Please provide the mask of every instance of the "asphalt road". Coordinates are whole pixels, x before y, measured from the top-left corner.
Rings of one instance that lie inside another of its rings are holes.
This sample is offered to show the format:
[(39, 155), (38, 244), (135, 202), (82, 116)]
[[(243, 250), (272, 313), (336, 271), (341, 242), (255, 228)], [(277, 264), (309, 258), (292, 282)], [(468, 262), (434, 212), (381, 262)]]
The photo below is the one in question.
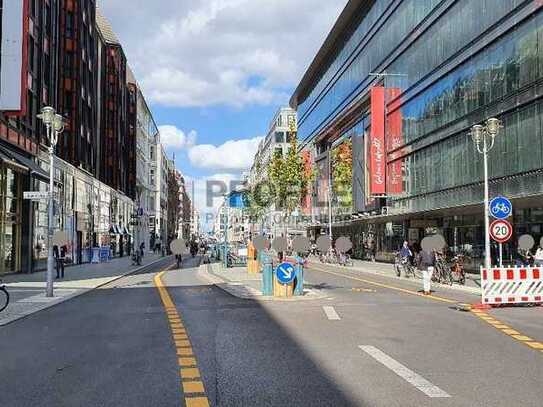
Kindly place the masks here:
[[(533, 349), (471, 313), (456, 310), (455, 302), (476, 302), (475, 296), (439, 288), (430, 299), (417, 294), (418, 284), (328, 267), (316, 266), (306, 272), (307, 285), (324, 293), (325, 299), (294, 302), (260, 302), (235, 298), (204, 280), (194, 267), (199, 260), (188, 258), (182, 270), (167, 270), (162, 279), (186, 330), (209, 402), (214, 406), (536, 406), (543, 406), (543, 351)], [(0, 328), (0, 406), (184, 406), (185, 400), (181, 384), (179, 361), (163, 302), (152, 279), (163, 266), (127, 278)], [(543, 340), (543, 308), (497, 309), (488, 313), (518, 331), (539, 341)]]

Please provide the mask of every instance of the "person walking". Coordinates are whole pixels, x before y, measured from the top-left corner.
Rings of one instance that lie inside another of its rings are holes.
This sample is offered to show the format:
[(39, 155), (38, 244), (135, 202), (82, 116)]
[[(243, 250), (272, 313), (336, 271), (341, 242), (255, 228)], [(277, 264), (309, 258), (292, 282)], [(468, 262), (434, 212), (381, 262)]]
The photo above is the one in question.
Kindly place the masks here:
[(54, 255), (56, 266), (56, 279), (60, 279), (59, 278), (63, 279), (65, 275), (64, 270), (64, 264), (65, 258), (66, 248), (67, 247), (63, 246), (59, 248), (56, 244), (53, 248)]
[(540, 245), (536, 251), (534, 258), (534, 262), (537, 267), (543, 267), (543, 245)]
[(423, 291), (425, 295), (430, 295), (431, 291), (431, 279), (434, 271), (435, 261), (435, 254), (433, 250), (431, 251), (423, 250), (419, 253), (418, 266), (419, 270), (423, 272)]
[(143, 242), (142, 241), (139, 248), (140, 250), (140, 255), (143, 260), (144, 255), (145, 243)]

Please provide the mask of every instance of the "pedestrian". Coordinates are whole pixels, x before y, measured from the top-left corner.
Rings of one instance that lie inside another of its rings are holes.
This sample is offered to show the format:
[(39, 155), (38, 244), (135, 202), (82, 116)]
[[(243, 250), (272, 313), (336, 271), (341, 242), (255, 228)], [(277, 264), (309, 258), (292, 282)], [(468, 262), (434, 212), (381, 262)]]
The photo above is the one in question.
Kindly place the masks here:
[(142, 259), (144, 256), (145, 243), (143, 242), (141, 242), (140, 247), (140, 255)]
[(423, 274), (423, 291), (425, 295), (429, 295), (431, 292), (431, 279), (434, 271), (435, 259), (435, 255), (434, 251), (422, 250), (418, 255), (418, 268)]
[(543, 267), (543, 245), (540, 245), (536, 251), (534, 259), (536, 267)]
[(65, 275), (64, 270), (64, 263), (66, 251), (66, 245), (59, 248), (56, 244), (53, 248), (54, 255), (56, 266), (56, 279), (60, 279), (59, 278), (63, 279)]

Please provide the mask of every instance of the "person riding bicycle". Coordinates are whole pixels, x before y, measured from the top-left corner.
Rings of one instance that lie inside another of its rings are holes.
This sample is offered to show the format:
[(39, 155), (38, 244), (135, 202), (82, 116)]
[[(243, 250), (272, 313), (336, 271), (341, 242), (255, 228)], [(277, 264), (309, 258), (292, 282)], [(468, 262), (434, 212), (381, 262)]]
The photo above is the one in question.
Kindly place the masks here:
[(402, 261), (403, 262), (407, 261), (411, 262), (411, 260), (413, 256), (413, 254), (411, 250), (407, 241), (404, 241), (402, 248), (400, 250), (400, 257)]

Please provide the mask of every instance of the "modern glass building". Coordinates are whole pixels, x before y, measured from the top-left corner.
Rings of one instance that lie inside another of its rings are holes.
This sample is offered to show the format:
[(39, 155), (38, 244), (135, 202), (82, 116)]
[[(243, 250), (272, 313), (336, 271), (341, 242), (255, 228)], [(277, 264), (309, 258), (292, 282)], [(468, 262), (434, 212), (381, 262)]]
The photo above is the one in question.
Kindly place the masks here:
[[(362, 256), (365, 247), (375, 246), (377, 258), (388, 259), (405, 238), (416, 244), (427, 234), (442, 233), (451, 249), (467, 251), (476, 259), (480, 257), (484, 243), (483, 220), (483, 172), (482, 159), (468, 133), (472, 125), (481, 123), (490, 117), (499, 117), (503, 125), (490, 156), (491, 196), (504, 195), (513, 200), (515, 236), (505, 251), (507, 257), (513, 254), (516, 238), (521, 234), (530, 233), (539, 243), (543, 230), (543, 1), (533, 0), (350, 0), (290, 99), (291, 106), (297, 109), (299, 136), (302, 147), (313, 152), (316, 167), (325, 169), (334, 149), (347, 140), (352, 146), (352, 205), (349, 219), (335, 220), (334, 234), (350, 234), (356, 246), (355, 254)], [(313, 196), (321, 196), (329, 173), (320, 170)], [(344, 213), (346, 208), (336, 208), (334, 213)]]

